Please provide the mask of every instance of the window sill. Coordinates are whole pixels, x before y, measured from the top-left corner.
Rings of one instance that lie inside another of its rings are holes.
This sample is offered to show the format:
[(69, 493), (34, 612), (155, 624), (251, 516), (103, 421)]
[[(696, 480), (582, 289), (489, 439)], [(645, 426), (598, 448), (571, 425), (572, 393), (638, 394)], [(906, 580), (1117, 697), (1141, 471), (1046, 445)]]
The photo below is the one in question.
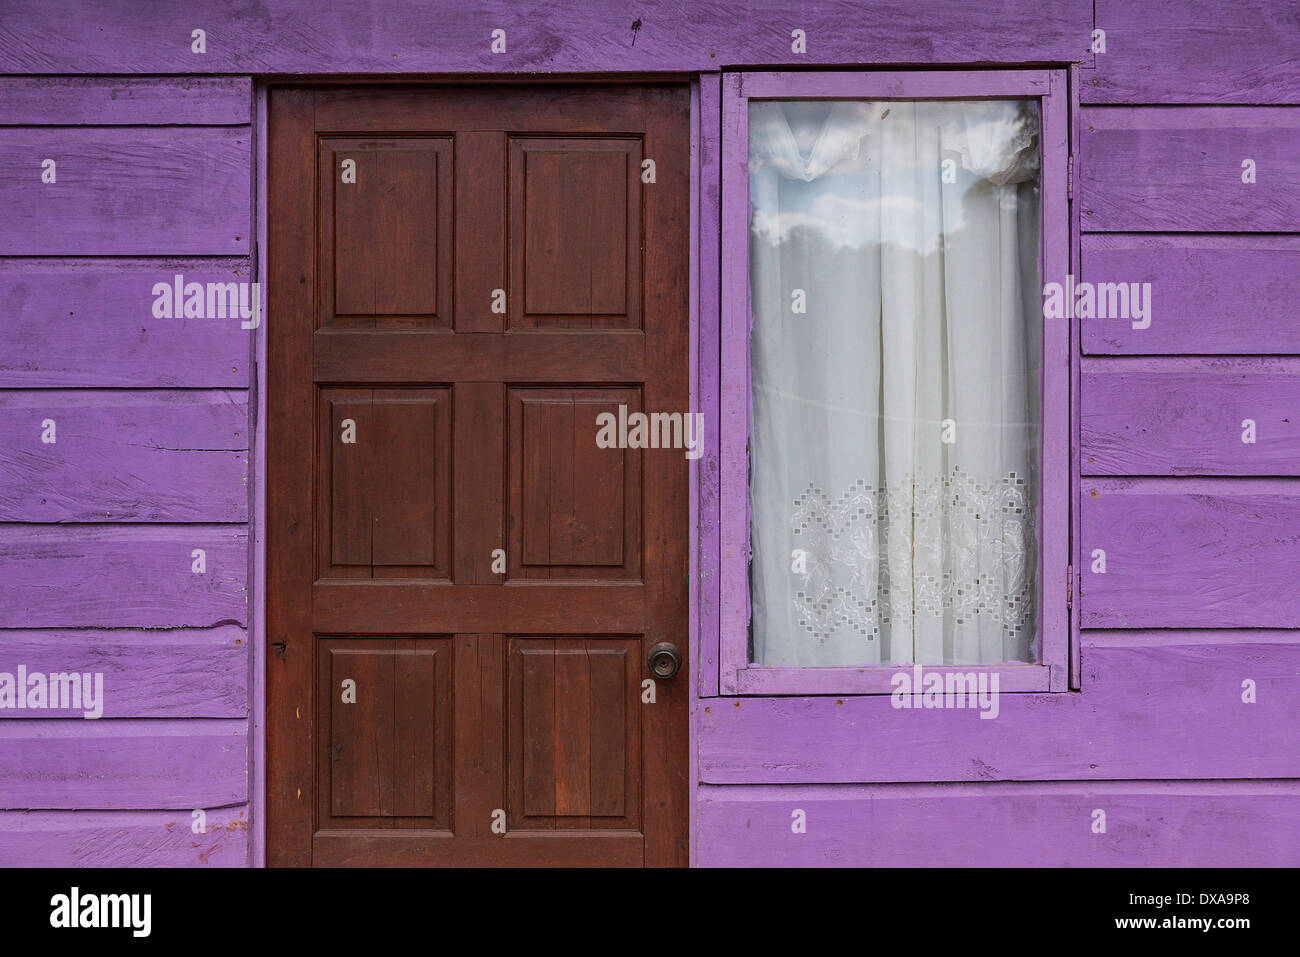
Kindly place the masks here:
[[(871, 666), (852, 668), (770, 668), (751, 666), (737, 670), (733, 687), (722, 693), (745, 695), (888, 695), (895, 691), (894, 676), (901, 673), (909, 678), (903, 690), (911, 692), (915, 666)], [(998, 693), (1026, 693), (1065, 690), (1052, 687), (1050, 667), (1041, 664), (1008, 663), (993, 665), (921, 666), (921, 675), (940, 674), (981, 675), (997, 675)]]

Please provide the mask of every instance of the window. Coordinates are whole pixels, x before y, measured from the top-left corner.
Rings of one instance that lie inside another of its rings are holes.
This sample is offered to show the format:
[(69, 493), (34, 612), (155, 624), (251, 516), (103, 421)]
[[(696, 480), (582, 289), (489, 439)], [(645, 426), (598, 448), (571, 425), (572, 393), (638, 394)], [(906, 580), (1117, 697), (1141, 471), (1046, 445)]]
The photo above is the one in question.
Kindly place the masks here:
[(954, 669), (997, 666), (1002, 690), (1064, 690), (1066, 629), (1069, 328), (1042, 320), (1043, 277), (1066, 274), (1066, 136), (1061, 76), (1046, 72), (730, 75), (724, 86), (724, 277), (723, 406), (747, 409), (748, 435), (723, 435), (723, 554), (747, 561), (748, 595), (730, 589), (723, 595), (722, 688), (733, 693), (887, 693), (896, 668)]

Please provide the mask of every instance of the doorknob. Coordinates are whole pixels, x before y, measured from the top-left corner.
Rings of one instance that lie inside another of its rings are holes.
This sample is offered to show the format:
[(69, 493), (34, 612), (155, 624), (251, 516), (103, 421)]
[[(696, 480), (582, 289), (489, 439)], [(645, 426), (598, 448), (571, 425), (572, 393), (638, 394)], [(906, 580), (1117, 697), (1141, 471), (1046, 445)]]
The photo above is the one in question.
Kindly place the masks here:
[(647, 661), (650, 671), (656, 678), (665, 679), (671, 678), (679, 671), (681, 660), (678, 648), (670, 642), (661, 642), (651, 648)]

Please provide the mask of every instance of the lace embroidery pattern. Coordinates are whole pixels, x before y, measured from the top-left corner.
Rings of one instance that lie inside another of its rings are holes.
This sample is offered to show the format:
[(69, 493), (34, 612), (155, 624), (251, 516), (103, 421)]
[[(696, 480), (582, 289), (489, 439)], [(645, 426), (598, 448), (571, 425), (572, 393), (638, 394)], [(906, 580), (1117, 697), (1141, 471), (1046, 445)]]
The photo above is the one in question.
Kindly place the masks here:
[(812, 483), (793, 502), (792, 527), (796, 542), (807, 554), (807, 573), (794, 599), (801, 627), (821, 644), (845, 627), (871, 643), (889, 637), (896, 624), (910, 634), (920, 618), (956, 624), (997, 622), (1006, 640), (1023, 640), (1034, 625), (1033, 574), (1034, 510), (1026, 477), (1013, 471), (992, 482), (982, 482), (958, 468), (943, 476), (923, 481), (908, 478), (881, 490), (860, 479), (834, 500)]

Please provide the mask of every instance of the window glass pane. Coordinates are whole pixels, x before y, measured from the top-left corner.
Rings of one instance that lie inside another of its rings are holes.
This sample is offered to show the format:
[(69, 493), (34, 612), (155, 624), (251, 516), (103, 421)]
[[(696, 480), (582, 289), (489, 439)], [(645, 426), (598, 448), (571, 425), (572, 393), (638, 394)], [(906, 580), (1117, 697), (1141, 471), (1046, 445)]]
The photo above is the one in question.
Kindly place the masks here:
[(769, 666), (854, 666), (874, 664), (969, 664), (1035, 660), (1041, 294), (1039, 271), (1039, 121), (1036, 101), (750, 101), (749, 142), (752, 419), (750, 456), (752, 661)]

